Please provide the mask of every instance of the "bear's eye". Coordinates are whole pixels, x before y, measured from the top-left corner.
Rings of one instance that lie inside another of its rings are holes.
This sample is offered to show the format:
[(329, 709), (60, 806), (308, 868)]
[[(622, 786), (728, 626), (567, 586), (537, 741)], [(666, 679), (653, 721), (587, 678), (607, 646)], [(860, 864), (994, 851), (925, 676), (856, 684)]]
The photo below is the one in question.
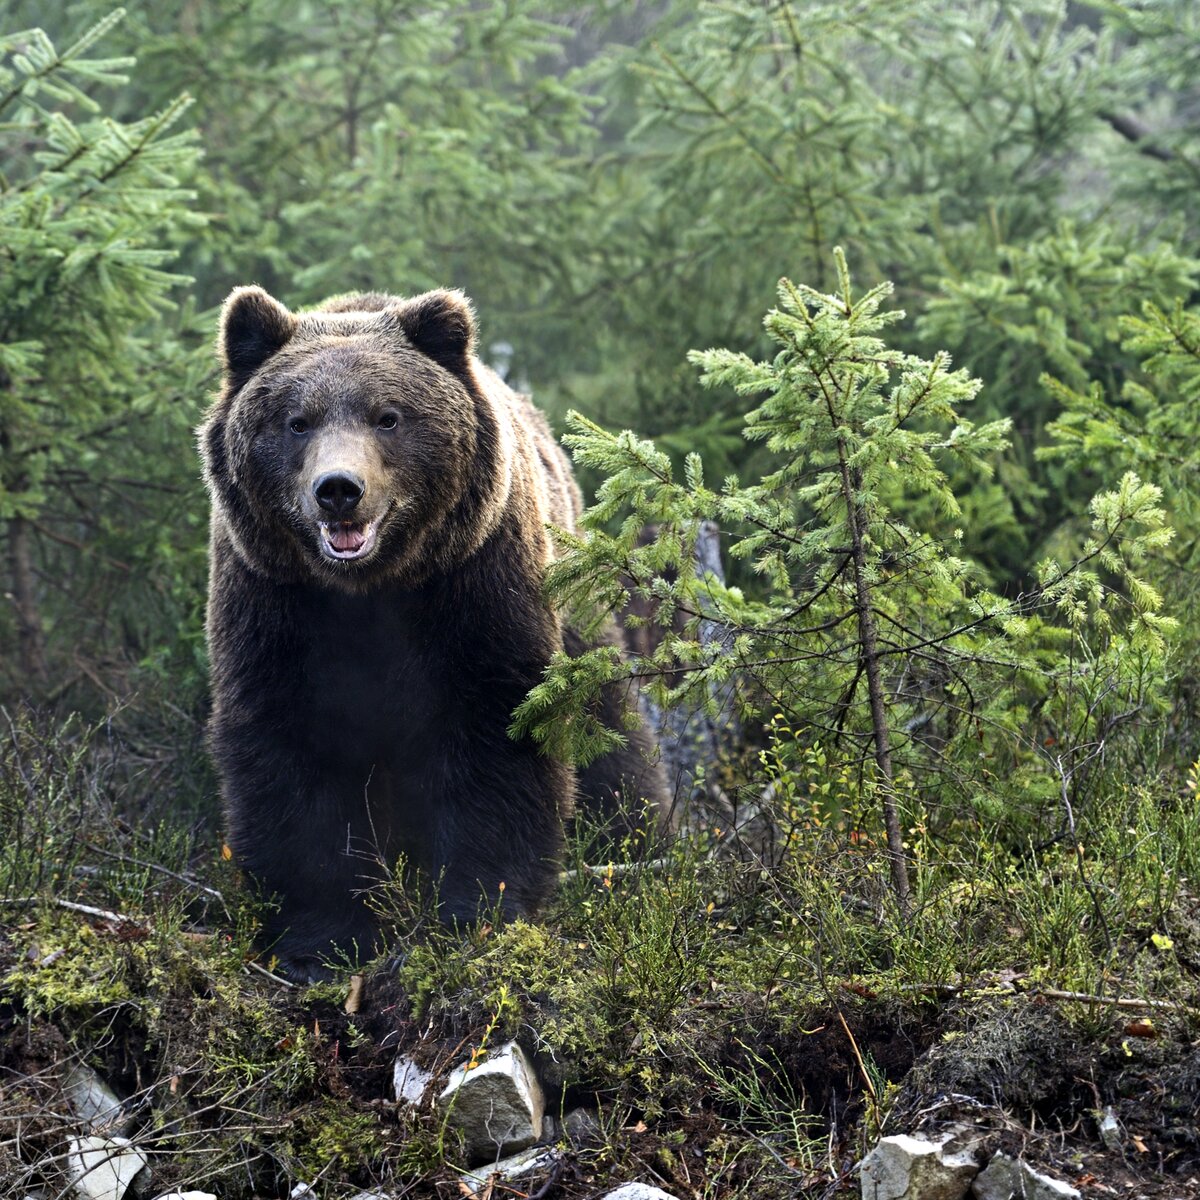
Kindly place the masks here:
[(310, 429), (310, 425), (308, 421), (300, 417), (290, 419), (288, 426), (291, 433), (298, 436), (302, 436), (308, 433)]
[(378, 421), (378, 428), (387, 431), (394, 430), (398, 424), (398, 417), (396, 413), (392, 412), (388, 412), (381, 415)]

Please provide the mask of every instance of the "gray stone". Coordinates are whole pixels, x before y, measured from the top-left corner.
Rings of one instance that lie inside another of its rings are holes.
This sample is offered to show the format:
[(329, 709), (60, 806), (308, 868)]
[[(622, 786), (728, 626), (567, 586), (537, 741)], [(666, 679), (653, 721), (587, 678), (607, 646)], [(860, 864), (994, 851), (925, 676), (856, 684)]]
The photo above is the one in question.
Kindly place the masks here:
[(193, 1190), (183, 1192), (175, 1191), (168, 1193), (164, 1193), (154, 1199), (156, 1200), (218, 1200), (214, 1194), (206, 1192)]
[[(685, 703), (664, 710), (644, 697), (640, 706), (659, 748), (666, 776), (676, 788), (676, 793), (685, 803), (692, 798), (703, 770), (715, 764), (721, 748), (737, 742), (738, 722), (734, 705), (735, 683), (731, 680), (721, 684), (711, 684), (708, 690), (709, 704)], [(719, 527), (711, 521), (701, 521), (696, 530), (693, 568), (696, 578), (702, 580), (710, 574), (723, 585), (725, 577), (721, 556)], [(707, 657), (714, 658), (726, 652), (733, 635), (728, 628), (707, 617), (713, 606), (705, 601), (702, 589), (700, 603), (706, 615), (699, 625), (699, 640)]]
[(485, 1190), (490, 1180), (497, 1177), (506, 1184), (520, 1185), (539, 1173), (551, 1169), (562, 1156), (559, 1151), (551, 1147), (532, 1147), (491, 1164), (486, 1164), (460, 1174), (461, 1182), (470, 1195), (476, 1195)]
[(1070, 1185), (1035, 1171), (1025, 1163), (1002, 1153), (997, 1153), (988, 1165), (976, 1178), (972, 1186), (972, 1196), (977, 1200), (1080, 1200), (1080, 1192)]
[(423, 1098), (429, 1083), (433, 1077), (432, 1073), (419, 1066), (408, 1055), (399, 1055), (395, 1061), (393, 1072), (393, 1087), (396, 1100), (413, 1105), (419, 1104)]
[(1005, 1154), (997, 1152), (972, 1184), (971, 1195), (977, 1200), (1011, 1200), (1015, 1197), (1020, 1198), (1022, 1193), (1021, 1174), (1018, 1161)]
[(604, 1195), (600, 1200), (677, 1200), (676, 1197), (655, 1186), (637, 1182), (630, 1182), (622, 1185)]
[(563, 1133), (571, 1143), (577, 1145), (601, 1137), (603, 1130), (598, 1114), (593, 1109), (580, 1107), (572, 1110), (563, 1116)]
[(82, 1064), (75, 1064), (63, 1081), (63, 1092), (69, 1106), (76, 1117), (89, 1132), (123, 1135), (127, 1133), (130, 1120), (123, 1110), (120, 1100), (115, 1094), (93, 1070)]
[(85, 1200), (122, 1200), (137, 1176), (148, 1168), (147, 1158), (127, 1138), (87, 1136), (71, 1138), (67, 1160), (68, 1170), (76, 1193)]
[(969, 1154), (948, 1153), (942, 1144), (906, 1135), (883, 1137), (862, 1162), (860, 1183), (862, 1200), (962, 1200), (980, 1168)]
[(507, 1043), (471, 1069), (465, 1064), (455, 1069), (437, 1100), (449, 1126), (462, 1132), (470, 1166), (524, 1149), (540, 1137), (545, 1104), (542, 1088), (530, 1062), (516, 1043)]

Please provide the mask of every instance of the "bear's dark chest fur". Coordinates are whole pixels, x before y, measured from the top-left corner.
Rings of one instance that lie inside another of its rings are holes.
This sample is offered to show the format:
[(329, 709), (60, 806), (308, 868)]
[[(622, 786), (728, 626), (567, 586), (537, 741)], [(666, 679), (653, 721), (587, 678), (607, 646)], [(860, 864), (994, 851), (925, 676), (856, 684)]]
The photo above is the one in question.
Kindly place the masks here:
[(306, 633), (295, 662), (294, 686), (307, 700), (302, 709), (307, 734), (346, 766), (360, 770), (409, 756), (432, 743), (445, 721), (453, 690), (448, 685), (449, 651), (428, 611), (432, 598), (421, 593), (404, 593), (398, 589), (377, 595), (355, 596), (324, 589), (299, 589), (295, 599), (296, 621)]

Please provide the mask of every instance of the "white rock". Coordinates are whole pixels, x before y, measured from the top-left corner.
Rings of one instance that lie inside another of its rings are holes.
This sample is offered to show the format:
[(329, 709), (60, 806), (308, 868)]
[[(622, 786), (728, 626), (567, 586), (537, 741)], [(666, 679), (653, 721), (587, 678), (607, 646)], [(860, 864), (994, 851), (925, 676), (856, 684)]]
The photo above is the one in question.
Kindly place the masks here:
[(123, 1134), (127, 1132), (129, 1119), (123, 1111), (118, 1097), (93, 1070), (82, 1064), (76, 1064), (63, 1081), (64, 1095), (73, 1113), (89, 1132), (97, 1133), (104, 1132)]
[(487, 1187), (489, 1180), (496, 1176), (507, 1184), (517, 1184), (542, 1171), (550, 1169), (561, 1156), (557, 1149), (546, 1147), (532, 1147), (491, 1164), (485, 1164), (469, 1171), (460, 1173), (460, 1179), (471, 1195), (479, 1194)]
[(395, 1061), (393, 1072), (393, 1090), (397, 1101), (415, 1105), (420, 1103), (433, 1074), (419, 1066), (408, 1055), (399, 1055)]
[(1099, 1116), (1099, 1132), (1101, 1140), (1107, 1149), (1114, 1152), (1119, 1152), (1122, 1148), (1123, 1142), (1121, 1126), (1112, 1106), (1106, 1106)]
[(71, 1138), (68, 1156), (68, 1169), (75, 1191), (86, 1200), (122, 1200), (137, 1175), (148, 1167), (147, 1159), (127, 1138), (88, 1136)]
[(184, 1192), (175, 1191), (168, 1193), (164, 1193), (154, 1199), (156, 1200), (218, 1200), (214, 1194), (201, 1191), (192, 1190)]
[(600, 1200), (677, 1200), (677, 1198), (655, 1186), (637, 1182), (630, 1182), (622, 1185), (604, 1195)]
[(972, 1194), (975, 1200), (1064, 1200), (1080, 1200), (1080, 1192), (1070, 1185), (1035, 1171), (1024, 1162), (998, 1152), (987, 1166), (976, 1178), (972, 1186)]
[(863, 1200), (962, 1200), (980, 1168), (970, 1154), (949, 1154), (941, 1144), (906, 1135), (883, 1137), (862, 1162), (860, 1185)]
[(523, 1149), (540, 1137), (544, 1112), (544, 1095), (539, 1081), (525, 1054), (516, 1043), (508, 1043), (486, 1057), (480, 1064), (469, 1070), (465, 1064), (455, 1069), (438, 1099), (438, 1105), (445, 1112), (447, 1123), (463, 1133), (468, 1161), (472, 1165)]

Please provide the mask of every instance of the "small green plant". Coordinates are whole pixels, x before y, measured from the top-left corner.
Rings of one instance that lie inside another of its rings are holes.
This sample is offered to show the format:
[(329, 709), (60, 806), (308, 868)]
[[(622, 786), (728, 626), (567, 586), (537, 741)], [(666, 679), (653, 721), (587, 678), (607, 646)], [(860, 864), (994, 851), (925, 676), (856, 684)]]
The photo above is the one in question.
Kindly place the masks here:
[[(766, 1147), (777, 1168), (781, 1168), (779, 1183), (791, 1182), (814, 1171), (826, 1150), (821, 1120), (810, 1112), (808, 1098), (796, 1088), (787, 1071), (774, 1055), (760, 1051), (738, 1039), (735, 1044), (743, 1061), (738, 1067), (711, 1064), (701, 1057), (695, 1058), (696, 1066), (708, 1082), (713, 1100), (735, 1116), (739, 1127), (748, 1130), (760, 1145)], [(763, 1176), (763, 1183), (772, 1177), (769, 1167)]]

